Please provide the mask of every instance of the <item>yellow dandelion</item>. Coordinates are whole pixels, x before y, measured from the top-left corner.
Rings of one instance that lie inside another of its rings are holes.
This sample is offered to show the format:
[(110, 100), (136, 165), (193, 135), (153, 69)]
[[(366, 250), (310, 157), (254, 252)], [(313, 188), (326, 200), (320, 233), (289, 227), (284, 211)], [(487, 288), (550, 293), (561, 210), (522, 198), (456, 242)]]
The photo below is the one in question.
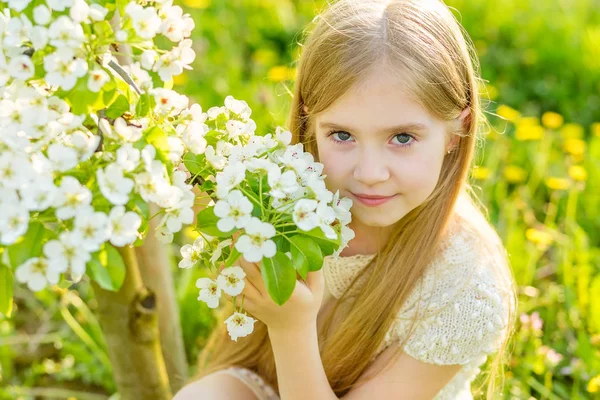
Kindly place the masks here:
[(537, 245), (541, 248), (545, 249), (552, 243), (553, 239), (551, 234), (547, 232), (538, 229), (532, 228), (528, 228), (525, 233), (527, 240)]
[(475, 166), (473, 169), (472, 173), (472, 177), (476, 180), (484, 180), (488, 178), (491, 172), (489, 168), (480, 166)]
[(500, 105), (497, 110), (497, 114), (501, 117), (509, 121), (513, 122), (517, 121), (520, 117), (521, 116), (520, 112), (506, 105)]
[(295, 74), (295, 69), (284, 66), (276, 66), (271, 68), (270, 68), (267, 74), (268, 79), (273, 82), (278, 82), (286, 80), (293, 79)]
[(579, 139), (583, 138), (584, 134), (584, 130), (582, 126), (578, 124), (572, 123), (567, 123), (569, 124), (565, 124), (561, 129), (560, 132), (564, 139)]
[(580, 139), (566, 139), (563, 145), (564, 150), (568, 153), (574, 156), (581, 156), (585, 153), (586, 145), (585, 141)]
[(498, 96), (498, 89), (493, 85), (489, 84), (482, 86), (482, 96), (490, 99), (491, 100), (495, 100)]
[(520, 123), (515, 132), (515, 138), (520, 141), (527, 141), (538, 140), (542, 138), (544, 133), (544, 129), (542, 126), (536, 125), (523, 124), (522, 126)]
[(504, 168), (504, 178), (510, 183), (521, 183), (525, 181), (527, 177), (527, 172), (522, 168), (514, 165), (510, 165)]
[(582, 166), (578, 165), (572, 165), (574, 166), (570, 166), (568, 171), (569, 175), (573, 180), (578, 181), (586, 181), (587, 179), (587, 173), (586, 169)]
[(563, 124), (564, 120), (563, 116), (557, 113), (553, 112), (547, 112), (543, 114), (542, 119), (542, 124), (548, 128), (552, 129), (556, 129), (560, 128)]
[(591, 131), (594, 136), (599, 137), (600, 137), (600, 122), (596, 122), (598, 123), (593, 123), (591, 127)]
[(211, 5), (212, 1), (213, 0), (183, 0), (183, 4), (189, 8), (202, 9), (206, 8)]
[(564, 190), (568, 189), (571, 185), (571, 181), (569, 179), (556, 177), (548, 177), (550, 178), (546, 178), (545, 183), (547, 187), (553, 190)]
[(590, 380), (588, 384), (587, 389), (589, 393), (596, 393), (600, 392), (600, 375), (597, 375)]
[(278, 54), (270, 49), (263, 48), (255, 51), (252, 56), (253, 61), (260, 64), (267, 65), (272, 65), (276, 63), (278, 59)]
[(182, 85), (188, 82), (189, 80), (188, 75), (184, 73), (173, 77), (174, 84), (177, 85)]

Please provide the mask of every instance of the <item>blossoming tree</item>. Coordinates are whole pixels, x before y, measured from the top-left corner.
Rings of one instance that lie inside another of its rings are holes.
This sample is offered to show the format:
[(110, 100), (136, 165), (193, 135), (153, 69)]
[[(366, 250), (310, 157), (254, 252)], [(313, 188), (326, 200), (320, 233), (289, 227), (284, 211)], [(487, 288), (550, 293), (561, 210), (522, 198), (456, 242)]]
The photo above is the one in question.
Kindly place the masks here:
[[(251, 262), (262, 262), (263, 277), (272, 299), (281, 306), (290, 296), (299, 277), (305, 279), (308, 271), (320, 269), (325, 255), (338, 254), (354, 234), (348, 227), (351, 202), (326, 190), (321, 165), (299, 144), (291, 145), (291, 133), (280, 128), (274, 134), (258, 135), (248, 104), (228, 96), (224, 106), (204, 110), (170, 88), (173, 76), (180, 74), (196, 58), (189, 38), (195, 22), (170, 0), (149, 2), (105, 1), (102, 5), (82, 0), (12, 0), (0, 3), (0, 289), (0, 312), (10, 315), (14, 280), (35, 292), (55, 284), (67, 288), (87, 276), (92, 282), (120, 396), (124, 399), (170, 399), (171, 389), (159, 340), (156, 303), (161, 300), (145, 284), (135, 250), (156, 233), (164, 243), (194, 219), (194, 202), (210, 197), (210, 204), (197, 215), (198, 240), (182, 248), (181, 268), (209, 267), (218, 277), (198, 279), (199, 299), (212, 308), (218, 307), (222, 292), (230, 296), (235, 305), (244, 287), (244, 272), (235, 264), (241, 256)], [(232, 340), (251, 334), (255, 320), (243, 311), (243, 299), (226, 323)], [(164, 35), (172, 45), (163, 50), (154, 41)], [(132, 63), (118, 62), (126, 49)], [(192, 191), (194, 185), (205, 195), (197, 197)]]

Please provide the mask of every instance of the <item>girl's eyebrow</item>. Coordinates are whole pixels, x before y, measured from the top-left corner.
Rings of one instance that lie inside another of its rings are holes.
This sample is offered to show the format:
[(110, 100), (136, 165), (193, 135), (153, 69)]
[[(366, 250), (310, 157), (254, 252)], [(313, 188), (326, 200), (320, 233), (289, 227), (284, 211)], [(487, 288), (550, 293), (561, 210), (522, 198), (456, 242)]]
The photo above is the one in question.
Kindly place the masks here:
[[(427, 130), (428, 126), (426, 124), (415, 122), (411, 122), (403, 124), (386, 128), (380, 131), (380, 133), (393, 133), (401, 131), (423, 130)], [(352, 127), (345, 127), (341, 125), (331, 122), (324, 122), (319, 122), (319, 126), (324, 129), (335, 129), (347, 131), (355, 131)]]

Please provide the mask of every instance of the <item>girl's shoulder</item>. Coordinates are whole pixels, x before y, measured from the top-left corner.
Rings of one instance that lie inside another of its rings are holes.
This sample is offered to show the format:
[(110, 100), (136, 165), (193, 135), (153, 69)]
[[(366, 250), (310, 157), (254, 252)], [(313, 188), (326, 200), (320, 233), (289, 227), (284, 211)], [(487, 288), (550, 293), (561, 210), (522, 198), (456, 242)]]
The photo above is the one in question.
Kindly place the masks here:
[(411, 321), (416, 320), (415, 330), (404, 347), (407, 353), (423, 361), (438, 364), (465, 364), (476, 360), (483, 362), (486, 355), (497, 350), (507, 331), (509, 320), (516, 306), (513, 281), (504, 248), (498, 236), (491, 226), (478, 224), (457, 214), (452, 220), (442, 243), (426, 272), (397, 315), (396, 322), (386, 337), (387, 345), (394, 340), (407, 336)]

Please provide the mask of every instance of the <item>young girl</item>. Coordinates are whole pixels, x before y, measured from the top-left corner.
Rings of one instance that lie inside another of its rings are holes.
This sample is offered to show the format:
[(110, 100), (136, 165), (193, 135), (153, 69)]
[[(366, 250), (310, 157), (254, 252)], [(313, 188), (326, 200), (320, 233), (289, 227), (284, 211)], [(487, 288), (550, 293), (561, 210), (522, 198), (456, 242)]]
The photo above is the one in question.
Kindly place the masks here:
[(467, 182), (482, 116), (478, 88), (477, 63), (455, 17), (440, 0), (340, 0), (330, 5), (316, 20), (316, 26), (306, 41), (299, 63), (289, 124), (295, 139), (323, 165), (328, 189), (353, 200), (351, 227), (356, 235), (338, 257), (326, 256), (322, 270), (309, 274), (306, 284), (299, 282), (290, 300), (280, 308), (271, 300), (260, 277), (259, 264), (240, 261), (247, 274), (244, 309), (259, 320), (252, 334), (235, 342), (229, 338), (222, 320), (233, 312), (228, 305), (201, 356), (199, 375), (176, 396), (176, 400), (193, 399), (299, 399), (472, 399), (471, 382), (479, 375), (488, 355), (495, 353), (487, 390), (488, 400), (502, 391), (493, 385), (514, 320), (516, 304), (515, 286), (500, 239), (477, 207)]

